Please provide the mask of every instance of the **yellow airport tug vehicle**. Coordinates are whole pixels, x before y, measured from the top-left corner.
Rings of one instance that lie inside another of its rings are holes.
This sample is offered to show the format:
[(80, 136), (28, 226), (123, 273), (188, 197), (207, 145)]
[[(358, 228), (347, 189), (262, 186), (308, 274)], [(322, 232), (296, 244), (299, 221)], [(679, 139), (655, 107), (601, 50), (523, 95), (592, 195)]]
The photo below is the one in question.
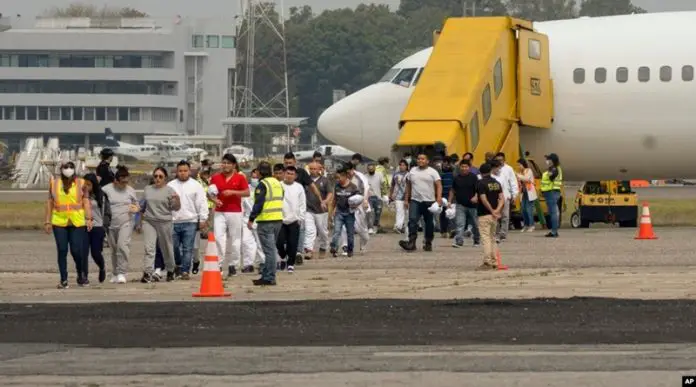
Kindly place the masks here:
[(621, 227), (636, 227), (638, 218), (638, 203), (637, 194), (631, 190), (630, 181), (608, 180), (610, 181), (586, 181), (575, 196), (575, 210), (571, 216), (570, 223), (572, 228), (587, 228), (593, 223), (617, 224)]

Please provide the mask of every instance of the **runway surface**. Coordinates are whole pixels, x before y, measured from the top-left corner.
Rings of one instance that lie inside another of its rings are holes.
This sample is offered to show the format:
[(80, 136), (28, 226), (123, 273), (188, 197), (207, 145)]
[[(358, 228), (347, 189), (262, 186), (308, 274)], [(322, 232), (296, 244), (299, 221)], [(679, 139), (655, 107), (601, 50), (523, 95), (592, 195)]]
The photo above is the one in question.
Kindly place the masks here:
[[(277, 287), (257, 288), (250, 284), (255, 275), (240, 275), (224, 282), (234, 296), (225, 300), (200, 300), (190, 297), (199, 287), (200, 275), (189, 281), (145, 285), (136, 282), (142, 269), (143, 248), (142, 235), (133, 236), (128, 285), (96, 284), (88, 288), (56, 289), (55, 247), (52, 237), (39, 232), (0, 232), (0, 336), (0, 372), (3, 384), (18, 386), (242, 386), (246, 387), (431, 386), (604, 386), (619, 387), (680, 385), (682, 375), (696, 374), (696, 290), (692, 287), (696, 271), (696, 228), (655, 228), (660, 240), (634, 241), (635, 229), (599, 229), (561, 230), (561, 239), (543, 239), (543, 231), (530, 234), (511, 233), (501, 250), (508, 272), (474, 272), (481, 259), (481, 251), (470, 246), (453, 250), (448, 239), (435, 238), (435, 252), (406, 254), (397, 248), (398, 235), (373, 236), (367, 254), (348, 258), (311, 260), (291, 274), (279, 273)], [(70, 282), (75, 283), (74, 270), (70, 262)]]
[[(638, 188), (634, 189), (638, 194), (640, 199), (696, 199), (696, 186), (655, 186), (646, 188)], [(14, 202), (37, 201), (44, 201), (48, 192), (44, 190), (0, 190), (0, 202)], [(566, 194), (574, 195), (580, 185), (575, 184), (566, 186)], [(143, 190), (135, 190), (140, 194)]]

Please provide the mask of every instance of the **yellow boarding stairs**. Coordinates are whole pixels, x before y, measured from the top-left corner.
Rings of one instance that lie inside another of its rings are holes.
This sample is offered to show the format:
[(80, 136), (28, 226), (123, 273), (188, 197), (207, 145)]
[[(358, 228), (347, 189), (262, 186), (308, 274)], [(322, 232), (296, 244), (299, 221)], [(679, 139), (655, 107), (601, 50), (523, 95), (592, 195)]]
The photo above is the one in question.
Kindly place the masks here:
[(432, 153), (444, 145), (444, 154), (462, 154), (468, 151), (474, 153), (476, 165), (483, 161), (486, 152), (504, 152), (512, 165), (520, 157), (519, 126), (551, 129), (553, 114), (553, 87), (550, 77), (549, 46), (547, 36), (534, 31), (531, 22), (507, 17), (449, 18), (438, 35), (430, 58), (400, 120), (400, 134), (394, 149), (398, 154), (408, 151), (414, 154), (420, 152)]

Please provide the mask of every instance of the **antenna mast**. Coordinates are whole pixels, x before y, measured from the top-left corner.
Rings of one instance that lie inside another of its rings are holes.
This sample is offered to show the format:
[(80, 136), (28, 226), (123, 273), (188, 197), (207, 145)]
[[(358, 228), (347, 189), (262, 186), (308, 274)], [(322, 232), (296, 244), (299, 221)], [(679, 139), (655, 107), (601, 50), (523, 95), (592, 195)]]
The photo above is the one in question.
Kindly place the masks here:
[[(289, 104), (287, 63), (283, 0), (240, 0), (240, 15), (237, 28), (237, 56), (232, 113), (233, 117), (274, 117), (286, 119), (290, 117)], [(240, 139), (247, 146), (252, 145), (252, 125), (244, 124), (243, 136), (231, 132), (232, 140), (238, 143)], [(281, 52), (260, 52), (255, 48), (261, 38), (268, 47), (281, 46)], [(289, 150), (290, 136), (290, 125), (287, 125), (286, 131)], [(269, 144), (271, 138), (265, 138), (263, 142)]]

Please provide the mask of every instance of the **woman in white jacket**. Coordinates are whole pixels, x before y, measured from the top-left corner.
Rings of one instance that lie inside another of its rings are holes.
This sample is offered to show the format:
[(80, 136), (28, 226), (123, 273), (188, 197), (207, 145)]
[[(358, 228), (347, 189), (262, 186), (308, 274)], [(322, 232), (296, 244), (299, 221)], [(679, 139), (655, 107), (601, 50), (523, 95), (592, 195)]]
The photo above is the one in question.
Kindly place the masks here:
[(522, 189), (521, 211), (522, 213), (524, 225), (522, 232), (530, 232), (535, 230), (534, 211), (538, 197), (535, 186), (535, 181), (533, 173), (526, 160), (522, 158), (517, 161), (518, 172), (515, 176), (520, 180)]

